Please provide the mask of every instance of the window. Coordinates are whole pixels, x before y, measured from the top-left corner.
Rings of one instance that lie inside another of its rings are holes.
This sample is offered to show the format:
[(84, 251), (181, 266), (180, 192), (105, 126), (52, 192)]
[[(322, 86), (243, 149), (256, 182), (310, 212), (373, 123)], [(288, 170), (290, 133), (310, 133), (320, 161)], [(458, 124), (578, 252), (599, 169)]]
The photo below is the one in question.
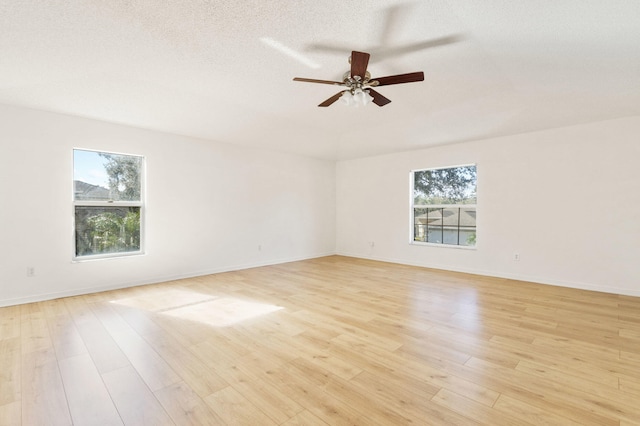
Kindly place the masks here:
[(475, 164), (455, 167), (412, 171), (411, 175), (412, 187), (412, 242), (461, 246), (476, 246), (476, 168)]
[(73, 149), (73, 167), (74, 247), (74, 259), (110, 257), (142, 253), (143, 186), (144, 157), (139, 156)]

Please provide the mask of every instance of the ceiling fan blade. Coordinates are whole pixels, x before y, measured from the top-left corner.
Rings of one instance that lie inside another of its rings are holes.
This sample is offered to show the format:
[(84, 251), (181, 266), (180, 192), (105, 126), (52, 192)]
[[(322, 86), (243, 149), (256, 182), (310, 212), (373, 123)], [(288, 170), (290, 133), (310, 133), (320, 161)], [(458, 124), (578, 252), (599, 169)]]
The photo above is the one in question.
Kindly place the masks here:
[[(411, 11), (415, 6), (415, 4), (407, 3), (402, 3), (388, 7), (384, 11), (384, 23), (380, 31), (379, 44), (380, 47), (388, 46), (391, 40), (397, 39), (396, 35), (405, 27), (411, 15)], [(371, 53), (377, 60), (377, 54), (373, 54), (373, 50)]]
[(387, 85), (399, 84), (413, 82), (424, 81), (424, 74), (421, 70), (421, 72), (416, 72), (396, 75), (370, 79), (370, 82), (378, 81), (378, 85), (374, 84), (375, 87)]
[(310, 51), (317, 51), (337, 54), (344, 55), (349, 55), (349, 47), (342, 45), (328, 44), (316, 43), (306, 44), (305, 50)]
[(388, 47), (377, 49), (371, 52), (374, 54), (377, 61), (388, 59), (398, 56), (418, 51), (441, 46), (456, 43), (465, 39), (462, 35), (452, 35), (439, 38), (414, 43), (396, 47)]
[(317, 106), (322, 107), (327, 107), (334, 103), (335, 102), (341, 97), (344, 92), (345, 91), (341, 91), (331, 97), (320, 104)]
[(341, 82), (333, 81), (304, 78), (299, 78), (297, 77), (292, 80), (297, 81), (304, 82), (317, 83), (328, 84), (337, 85), (341, 85), (345, 83)]
[(369, 53), (362, 52), (352, 51), (351, 58), (351, 77), (360, 76), (363, 81), (365, 76), (370, 56)]
[(372, 97), (373, 98), (372, 102), (381, 107), (391, 102), (392, 101), (382, 95), (376, 91), (372, 89), (368, 89), (369, 93)]

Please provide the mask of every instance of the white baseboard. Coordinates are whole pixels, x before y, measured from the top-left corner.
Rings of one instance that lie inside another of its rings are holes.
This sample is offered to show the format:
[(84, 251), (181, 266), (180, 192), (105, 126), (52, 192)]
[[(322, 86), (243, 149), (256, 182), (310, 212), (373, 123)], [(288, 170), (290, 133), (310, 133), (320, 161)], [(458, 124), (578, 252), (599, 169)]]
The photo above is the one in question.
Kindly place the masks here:
[(379, 257), (345, 252), (338, 252), (337, 255), (399, 264), (463, 273), (521, 281), (547, 285), (591, 291), (629, 296), (640, 297), (640, 289), (636, 290), (598, 285), (590, 283), (567, 281), (544, 277), (507, 273), (508, 272), (480, 270), (471, 268), (462, 268), (425, 263), (411, 262), (403, 259)]
[(17, 298), (0, 300), (0, 307), (17, 305), (82, 295), (114, 290), (144, 285), (156, 284), (164, 282), (228, 272), (293, 262), (335, 255), (334, 252), (306, 256), (278, 259), (262, 262), (258, 262), (242, 264), (230, 265), (178, 274), (172, 275), (164, 275), (149, 277), (144, 279), (125, 282), (116, 283), (112, 285), (93, 287), (88, 287), (58, 292), (44, 293)]
[(286, 258), (267, 261), (242, 264), (230, 265), (173, 275), (166, 275), (151, 277), (139, 280), (117, 283), (112, 285), (95, 287), (88, 287), (66, 291), (46, 293), (11, 299), (0, 300), (0, 307), (10, 306), (94, 293), (151, 284), (235, 271), (274, 265), (335, 255), (428, 268), (521, 281), (583, 290), (622, 295), (640, 297), (640, 290), (631, 290), (624, 288), (607, 287), (581, 282), (573, 282), (541, 277), (495, 271), (480, 270), (469, 268), (463, 268), (424, 263), (410, 262), (403, 259), (378, 257), (346, 252), (329, 252), (308, 256)]

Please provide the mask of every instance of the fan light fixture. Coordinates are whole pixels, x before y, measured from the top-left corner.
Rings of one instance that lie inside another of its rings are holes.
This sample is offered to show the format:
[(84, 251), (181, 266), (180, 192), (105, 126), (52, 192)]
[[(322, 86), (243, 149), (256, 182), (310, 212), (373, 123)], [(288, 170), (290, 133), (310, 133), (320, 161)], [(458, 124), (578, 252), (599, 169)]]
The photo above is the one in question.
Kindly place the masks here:
[(361, 106), (365, 106), (370, 103), (373, 99), (368, 90), (364, 90), (359, 88), (344, 91), (340, 99), (348, 106), (352, 106), (356, 107)]
[(352, 106), (356, 107), (360, 106), (364, 106), (370, 103), (373, 99), (370, 93), (369, 86), (375, 86), (377, 82), (370, 82), (370, 73), (366, 71), (364, 81), (360, 76), (352, 77), (349, 72), (346, 72), (343, 77), (343, 84), (346, 86), (347, 90), (345, 90), (340, 98), (347, 106)]

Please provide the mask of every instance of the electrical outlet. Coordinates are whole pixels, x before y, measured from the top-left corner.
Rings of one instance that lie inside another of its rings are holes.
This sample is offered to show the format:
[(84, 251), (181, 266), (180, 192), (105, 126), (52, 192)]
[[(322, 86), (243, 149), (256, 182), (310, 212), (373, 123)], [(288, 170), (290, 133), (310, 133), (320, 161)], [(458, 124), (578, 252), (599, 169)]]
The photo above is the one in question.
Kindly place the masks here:
[(34, 277), (35, 275), (35, 267), (30, 266), (28, 267), (27, 268), (27, 272), (26, 270), (27, 277)]
[(373, 241), (370, 241), (369, 244), (369, 246), (373, 248), (375, 244)]
[(520, 254), (516, 252), (516, 253), (513, 254), (513, 261), (520, 261)]

